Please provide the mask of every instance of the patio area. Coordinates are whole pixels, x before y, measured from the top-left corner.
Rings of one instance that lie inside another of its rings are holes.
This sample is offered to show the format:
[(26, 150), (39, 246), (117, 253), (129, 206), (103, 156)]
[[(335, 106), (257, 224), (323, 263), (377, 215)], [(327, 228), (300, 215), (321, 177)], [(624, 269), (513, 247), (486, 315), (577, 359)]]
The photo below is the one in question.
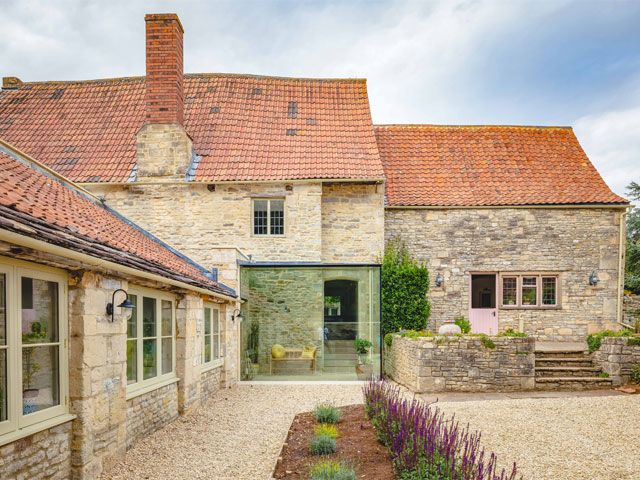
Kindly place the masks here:
[[(572, 393), (520, 393), (515, 397), (483, 397), (476, 394), (460, 394), (443, 398), (438, 407), (482, 431), (483, 444), (498, 455), (502, 462), (516, 461), (525, 480), (595, 479), (602, 480), (632, 480), (638, 478), (640, 431), (640, 395), (605, 395), (600, 391), (591, 395), (587, 392)], [(101, 479), (268, 479), (278, 454), (284, 437), (295, 414), (312, 409), (320, 401), (330, 401), (340, 406), (362, 402), (361, 385), (291, 384), (263, 384), (259, 385), (242, 385), (220, 392), (193, 414), (183, 417), (140, 442), (127, 453), (126, 459)], [(433, 396), (423, 396), (426, 401), (433, 401)]]

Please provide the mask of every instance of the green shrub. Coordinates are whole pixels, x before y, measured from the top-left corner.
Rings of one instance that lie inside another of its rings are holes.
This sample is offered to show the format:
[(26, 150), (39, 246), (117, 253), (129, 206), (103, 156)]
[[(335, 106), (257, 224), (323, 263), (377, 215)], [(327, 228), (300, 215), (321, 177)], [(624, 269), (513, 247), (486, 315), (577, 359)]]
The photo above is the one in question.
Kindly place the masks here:
[(465, 334), (470, 333), (471, 329), (471, 323), (463, 317), (457, 317), (454, 319), (454, 323), (459, 327), (460, 327), (462, 334)]
[(425, 328), (430, 315), (430, 306), (427, 296), (429, 285), (429, 277), (426, 264), (420, 263), (410, 255), (406, 246), (401, 240), (390, 240), (387, 244), (381, 262), (381, 292), (382, 322), (381, 329), (383, 335), (405, 329), (421, 330)]
[(527, 337), (527, 335), (523, 332), (518, 332), (514, 331), (511, 327), (503, 332), (498, 334), (497, 336), (500, 337)]
[(628, 330), (623, 330), (616, 332), (609, 330), (605, 330), (605, 331), (593, 334), (588, 335), (586, 341), (589, 349), (589, 353), (592, 353), (600, 348), (602, 338), (607, 337), (621, 337), (628, 336), (632, 333)]
[(392, 345), (393, 333), (387, 333), (384, 337), (384, 343), (389, 347), (393, 346)]
[(640, 346), (640, 337), (630, 337), (627, 342), (627, 345), (630, 346)]
[(636, 384), (640, 385), (640, 364), (639, 364), (632, 366), (631, 381)]
[(372, 343), (368, 340), (360, 338), (356, 338), (354, 342), (354, 347), (356, 350), (358, 354), (363, 355), (368, 353), (369, 349), (372, 345)]
[(601, 377), (599, 378), (609, 378), (609, 373), (605, 372), (601, 372), (599, 376)]
[(310, 450), (311, 454), (316, 455), (326, 455), (335, 452), (336, 448), (336, 439), (328, 435), (315, 435), (310, 442)]
[(320, 404), (315, 408), (314, 412), (315, 418), (318, 423), (325, 424), (334, 424), (339, 422), (340, 416), (340, 412), (338, 408), (332, 405), (328, 404)]
[(481, 338), (481, 344), (485, 347), (490, 349), (494, 349), (495, 348), (495, 344), (487, 335), (483, 335)]
[(324, 424), (324, 423), (316, 426), (313, 432), (317, 435), (327, 435), (337, 439), (338, 435), (338, 431), (335, 425), (331, 424)]
[(327, 460), (314, 465), (310, 470), (311, 480), (356, 480), (356, 473), (353, 467), (345, 461), (340, 461)]

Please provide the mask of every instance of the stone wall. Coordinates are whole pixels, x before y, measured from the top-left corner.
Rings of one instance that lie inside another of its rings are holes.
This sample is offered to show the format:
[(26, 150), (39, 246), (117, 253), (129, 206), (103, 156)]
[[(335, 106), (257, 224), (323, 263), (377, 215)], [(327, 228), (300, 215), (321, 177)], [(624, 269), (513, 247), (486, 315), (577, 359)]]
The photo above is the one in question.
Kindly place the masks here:
[(373, 263), (377, 261), (384, 248), (384, 185), (341, 184), (324, 184), (322, 188), (322, 261), (326, 263)]
[(635, 322), (640, 320), (640, 295), (623, 295), (623, 322), (627, 323), (633, 326)]
[(640, 345), (628, 345), (629, 338), (640, 339), (640, 337), (603, 337), (601, 340), (601, 345), (599, 349), (593, 353), (593, 361), (595, 366), (602, 368), (603, 372), (608, 373), (615, 386), (628, 382), (630, 378), (632, 365), (640, 365)]
[(221, 385), (221, 381), (222, 367), (217, 367), (210, 370), (203, 372), (201, 376), (201, 382), (200, 397), (202, 402), (211, 397), (220, 389)]
[(141, 180), (167, 181), (184, 180), (186, 171), (192, 154), (192, 142), (182, 126), (175, 124), (147, 124), (137, 133), (137, 178)]
[(178, 390), (176, 382), (141, 395), (132, 398), (127, 400), (126, 411), (126, 445), (127, 449), (131, 448), (138, 440), (152, 433), (178, 418), (179, 413), (178, 406)]
[(48, 429), (4, 446), (0, 447), (0, 478), (4, 479), (33, 480), (45, 479), (50, 480), (65, 480), (70, 478), (71, 466), (71, 457), (70, 453), (71, 441), (71, 422)]
[[(505, 208), (501, 209), (387, 209), (385, 215), (385, 239), (401, 237), (417, 259), (428, 262), (431, 281), (429, 296), (431, 303), (431, 320), (429, 328), (435, 331), (441, 323), (459, 316), (469, 317), (469, 290), (470, 272), (556, 272), (560, 274), (561, 309), (551, 310), (529, 309), (499, 309), (499, 329), (513, 328), (517, 330), (522, 322), (525, 332), (543, 340), (583, 341), (587, 334), (607, 329), (616, 329), (620, 222), (620, 210), (606, 209), (582, 209)], [(589, 273), (596, 270), (601, 282), (595, 287), (588, 284)], [(443, 287), (435, 287), (435, 278), (440, 272), (444, 279)]]
[(391, 348), (385, 347), (385, 374), (416, 393), (454, 391), (462, 392), (519, 391), (533, 390), (535, 386), (535, 339), (531, 337), (487, 337), (496, 345), (493, 349), (483, 345), (480, 337), (423, 337), (416, 340), (394, 335)]

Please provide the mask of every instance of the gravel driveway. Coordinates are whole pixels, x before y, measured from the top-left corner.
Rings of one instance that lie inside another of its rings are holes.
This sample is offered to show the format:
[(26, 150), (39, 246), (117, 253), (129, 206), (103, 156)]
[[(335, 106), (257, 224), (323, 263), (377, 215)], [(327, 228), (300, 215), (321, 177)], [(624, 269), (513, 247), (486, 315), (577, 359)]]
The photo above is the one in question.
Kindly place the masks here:
[[(295, 414), (312, 409), (317, 402), (328, 400), (338, 405), (362, 403), (361, 387), (357, 385), (243, 385), (219, 392), (194, 414), (183, 417), (140, 442), (127, 453), (126, 459), (101, 479), (252, 479), (267, 479), (282, 445), (283, 438)], [(524, 399), (439, 403), (440, 408), (483, 432), (483, 444), (505, 462), (516, 461), (526, 480), (640, 480), (640, 395), (630, 396)]]

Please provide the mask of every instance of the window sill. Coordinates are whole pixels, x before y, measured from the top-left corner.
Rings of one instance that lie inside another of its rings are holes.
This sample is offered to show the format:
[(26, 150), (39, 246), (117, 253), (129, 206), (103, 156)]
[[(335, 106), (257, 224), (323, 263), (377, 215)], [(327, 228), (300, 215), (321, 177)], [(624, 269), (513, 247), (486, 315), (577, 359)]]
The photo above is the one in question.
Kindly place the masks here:
[(174, 377), (161, 381), (154, 383), (132, 390), (128, 390), (126, 394), (126, 399), (127, 401), (131, 399), (145, 394), (156, 390), (161, 388), (178, 382), (179, 378), (174, 376)]
[(501, 306), (500, 309), (503, 310), (562, 310), (561, 306)]
[(205, 373), (212, 370), (223, 366), (225, 362), (221, 359), (205, 364), (203, 364), (201, 371), (201, 373)]
[(32, 425), (23, 428), (16, 431), (13, 431), (0, 436), (0, 447), (16, 441), (43, 431), (71, 421), (75, 419), (77, 415), (67, 414), (60, 415)]

